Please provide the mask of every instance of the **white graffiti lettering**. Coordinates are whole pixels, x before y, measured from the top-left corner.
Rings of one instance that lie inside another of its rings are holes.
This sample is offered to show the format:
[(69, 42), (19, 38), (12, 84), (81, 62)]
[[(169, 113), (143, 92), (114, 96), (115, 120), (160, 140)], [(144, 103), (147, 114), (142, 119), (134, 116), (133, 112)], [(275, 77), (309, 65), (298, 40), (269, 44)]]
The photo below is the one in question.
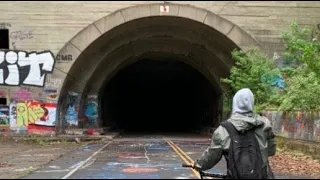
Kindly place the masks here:
[(62, 80), (61, 79), (53, 78), (52, 78), (50, 74), (48, 74), (46, 79), (45, 88), (49, 89), (53, 89), (60, 88), (58, 87), (62, 84)]
[[(43, 87), (45, 78), (47, 73), (53, 72), (54, 63), (55, 63), (53, 55), (51, 52), (47, 51), (36, 53), (35, 52), (27, 53), (23, 51), (0, 51), (0, 84), (15, 86), (20, 85), (31, 85)], [(28, 72), (24, 72), (28, 69)], [(40, 70), (40, 65), (42, 66)]]

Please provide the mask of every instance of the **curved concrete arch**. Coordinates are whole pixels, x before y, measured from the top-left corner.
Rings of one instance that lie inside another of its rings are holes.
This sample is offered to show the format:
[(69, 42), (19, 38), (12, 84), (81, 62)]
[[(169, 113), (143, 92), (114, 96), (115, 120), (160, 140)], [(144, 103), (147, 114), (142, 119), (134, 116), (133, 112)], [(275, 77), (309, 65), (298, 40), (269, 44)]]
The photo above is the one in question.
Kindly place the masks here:
[[(152, 40), (152, 37), (147, 38), (137, 39), (136, 40), (126, 44), (119, 44), (119, 46), (108, 53), (105, 54), (107, 55), (100, 58), (103, 59), (107, 59), (107, 60), (100, 62), (95, 70), (91, 76), (84, 77), (79, 79), (85, 78), (86, 83), (86, 87), (83, 86), (81, 90), (77, 91), (81, 94), (98, 94), (99, 91), (103, 86), (111, 77), (109, 77), (110, 74), (114, 74), (118, 70), (119, 66), (123, 66), (136, 62), (127, 60), (131, 57), (136, 57), (146, 53), (147, 52), (169, 52), (182, 55), (186, 57), (191, 53), (198, 58), (183, 58), (190, 60), (183, 62), (196, 69), (206, 77), (218, 93), (220, 90), (218, 87), (219, 79), (226, 76), (226, 74), (223, 74), (226, 70), (223, 64), (217, 56), (216, 58), (214, 54), (205, 48), (197, 47), (197, 43), (192, 45), (192, 41), (187, 41), (183, 39), (179, 39), (167, 37), (172, 41), (166, 40), (165, 39), (162, 47), (167, 47), (164, 49), (158, 49), (157, 45), (154, 46), (149, 43), (142, 43)], [(193, 51), (189, 52), (184, 47), (188, 47), (188, 46), (192, 47)], [(68, 85), (74, 86), (71, 81)], [(85, 90), (90, 86), (90, 91)], [(210, 61), (205, 61), (205, 59), (210, 59)], [(84, 106), (80, 102), (80, 107)], [(219, 65), (221, 66), (219, 69)]]
[[(86, 86), (79, 90), (79, 95), (88, 94), (97, 94), (103, 87), (112, 77), (116, 73), (120, 70), (128, 65), (137, 61), (137, 57), (139, 57), (148, 52), (153, 52), (170, 53), (174, 52), (174, 54), (178, 55), (184, 59), (184, 63), (189, 65), (197, 70), (207, 78), (218, 93), (219, 91), (218, 84), (220, 77), (225, 77), (224, 71), (221, 71), (224, 67), (218, 68), (220, 63), (219, 58), (215, 57), (210, 51), (203, 49), (194, 45), (192, 53), (201, 53), (201, 57), (196, 55), (198, 58), (187, 57), (190, 52), (186, 51), (183, 47), (192, 46), (190, 41), (183, 43), (183, 41), (179, 39), (168, 41), (163, 41), (166, 43), (162, 46), (166, 47), (166, 49), (159, 50), (157, 46), (151, 46), (147, 43), (143, 43), (143, 41), (148, 41), (148, 37), (147, 39), (140, 39), (140, 41), (134, 41), (126, 45), (122, 45), (101, 59), (110, 59), (101, 62), (91, 76), (86, 78)], [(132, 44), (148, 44), (148, 47), (143, 46), (139, 45), (133, 47), (137, 48), (131, 48)], [(206, 57), (214, 57), (210, 62), (204, 61), (204, 59), (209, 59)], [(80, 107), (84, 106), (85, 101), (80, 101)], [(67, 85), (74, 86), (72, 83), (77, 83), (75, 82), (71, 82)], [(90, 91), (87, 91), (88, 86), (90, 87)], [(128, 60), (132, 57), (136, 57), (134, 59)], [(209, 63), (211, 62), (216, 65), (216, 66)], [(176, 43), (172, 44), (174, 40)]]
[[(217, 86), (218, 81), (219, 77), (223, 77), (224, 67), (218, 65), (222, 62), (213, 54), (209, 51), (201, 48), (194, 45), (190, 42), (184, 42), (180, 40), (164, 41), (163, 46), (167, 48), (163, 49), (158, 49), (157, 45), (154, 45), (142, 42), (148, 41), (148, 39), (141, 39), (143, 40), (131, 42), (135, 44), (140, 44), (131, 49), (132, 44), (123, 45), (121, 48), (114, 51), (104, 59), (111, 59), (102, 62), (99, 64), (97, 70), (93, 73), (91, 77), (88, 77), (88, 82), (92, 82), (90, 85), (94, 87), (93, 91), (97, 91), (101, 86), (106, 79), (109, 79), (108, 74), (112, 73), (121, 63), (130, 64), (134, 62), (127, 62), (127, 59), (133, 55), (136, 57), (138, 57), (148, 52), (153, 52), (172, 53), (187, 57), (188, 55), (197, 53), (194, 55), (198, 57), (197, 61), (192, 59), (192, 62), (187, 62), (195, 68), (201, 66), (209, 72), (209, 74), (203, 74), (210, 80), (209, 76), (214, 77), (215, 82), (210, 81), (212, 85)], [(203, 60), (208, 57), (214, 58), (208, 62)], [(193, 51), (189, 52), (185, 47), (192, 47)], [(124, 56), (120, 56), (124, 52), (132, 52)], [(149, 46), (142, 46), (142, 44), (147, 44)], [(102, 71), (103, 68), (106, 71)], [(191, 59), (190, 57), (187, 59)], [(218, 77), (215, 76), (218, 75)]]
[[(168, 3), (159, 3), (155, 4), (151, 4), (134, 6), (122, 9), (110, 14), (107, 16), (96, 21), (89, 25), (74, 36), (70, 41), (65, 44), (58, 54), (72, 54), (73, 59), (77, 59), (82, 52), (92, 43), (96, 40), (102, 35), (108, 31), (120, 25), (133, 20), (142, 18), (158, 16), (166, 16), (179, 17), (193, 20), (204, 24), (216, 30), (225, 36), (236, 44), (240, 48), (245, 51), (252, 45), (259, 47), (259, 42), (252, 36), (241, 28), (236, 25), (228, 20), (217, 15), (212, 12), (205, 9), (200, 8), (189, 5)], [(161, 13), (159, 9), (160, 5), (170, 5), (170, 13)], [(74, 61), (68, 65), (63, 67), (57, 67), (62, 69), (65, 73), (69, 71), (74, 62)], [(62, 85), (59, 90), (61, 89)]]
[[(76, 62), (78, 58), (86, 54), (85, 50), (102, 36), (110, 32), (117, 27), (125, 24), (131, 21), (151, 17), (157, 17), (162, 16), (175, 17), (192, 20), (207, 26), (218, 32), (226, 38), (231, 41), (241, 49), (246, 52), (250, 46), (259, 46), (259, 42), (255, 38), (233, 23), (217, 15), (210, 11), (189, 5), (166, 3), (158, 3), (154, 4), (140, 5), (121, 9), (104, 17), (89, 25), (78, 33), (68, 42), (62, 48), (57, 55), (72, 55), (73, 61), (66, 63), (56, 65), (56, 69), (60, 71), (54, 71), (51, 77), (63, 79), (63, 82), (57, 90), (60, 94), (59, 98), (58, 107), (59, 107), (64, 94), (60, 93), (67, 82), (67, 79), (73, 77), (68, 76), (71, 68)], [(160, 13), (160, 5), (170, 5), (170, 12), (166, 13)], [(57, 119), (62, 118), (57, 116)], [(58, 114), (60, 114), (58, 108)], [(61, 126), (61, 122), (58, 121)]]

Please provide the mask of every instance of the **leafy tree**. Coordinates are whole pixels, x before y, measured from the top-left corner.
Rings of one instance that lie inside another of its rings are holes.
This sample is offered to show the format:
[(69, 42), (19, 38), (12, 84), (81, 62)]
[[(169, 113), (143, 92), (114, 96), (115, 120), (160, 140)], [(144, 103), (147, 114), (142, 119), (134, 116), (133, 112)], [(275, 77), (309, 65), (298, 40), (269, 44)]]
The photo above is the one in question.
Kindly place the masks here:
[(285, 51), (282, 56), (286, 59), (286, 66), (280, 69), (283, 75), (284, 75), (287, 86), (282, 95), (278, 100), (279, 105), (279, 110), (293, 110), (291, 109), (308, 110), (318, 108), (320, 107), (320, 45), (319, 41), (310, 37), (311, 32), (311, 28), (300, 28), (295, 21), (293, 22), (290, 27), (288, 31), (283, 33), (283, 37), (285, 44)]
[(274, 94), (278, 94), (274, 86), (274, 78), (280, 74), (279, 69), (275, 67), (274, 59), (269, 58), (256, 48), (252, 47), (245, 53), (240, 50), (234, 50), (232, 53), (232, 57), (235, 62), (235, 66), (232, 67), (229, 78), (221, 79), (222, 83), (226, 83), (230, 86), (230, 90), (225, 93), (225, 103), (228, 103), (229, 107), (231, 104), (232, 96), (239, 90), (243, 88), (250, 88), (254, 94), (255, 98), (255, 110), (258, 111), (262, 110), (273, 102)]
[(313, 72), (307, 73), (303, 72), (300, 68), (295, 70), (295, 74), (289, 78), (286, 79), (286, 83), (287, 85), (285, 91), (282, 95), (283, 96), (279, 96), (279, 101), (280, 103), (279, 110), (291, 110), (295, 109), (304, 110), (310, 110), (318, 108), (320, 105), (319, 98), (320, 100), (320, 86), (319, 79), (315, 73)]
[[(225, 93), (225, 104), (230, 106), (232, 98), (235, 92), (242, 88), (250, 88), (255, 96), (256, 111), (260, 111), (265, 108), (276, 107), (280, 110), (294, 110), (292, 109), (306, 110), (315, 109), (320, 107), (320, 43), (318, 37), (314, 38), (311, 37), (311, 28), (301, 28), (295, 21), (290, 25), (290, 29), (282, 34), (284, 42), (285, 50), (282, 56), (284, 61), (282, 65), (276, 64), (274, 60), (269, 58), (256, 48), (252, 47), (247, 53), (237, 50), (232, 51), (232, 57), (235, 61), (235, 65), (231, 70), (229, 78), (220, 80), (230, 86), (230, 90)], [(283, 90), (275, 87), (275, 79), (280, 78), (284, 79), (286, 86)]]
[(284, 58), (288, 61), (291, 66), (291, 67), (296, 68), (301, 65), (305, 64), (307, 69), (312, 71), (317, 74), (320, 78), (320, 44), (318, 40), (315, 40), (311, 39), (311, 29), (307, 27), (301, 29), (295, 21), (290, 25), (290, 27), (289, 31), (283, 32), (282, 36), (284, 40), (285, 44), (285, 51), (283, 54)]

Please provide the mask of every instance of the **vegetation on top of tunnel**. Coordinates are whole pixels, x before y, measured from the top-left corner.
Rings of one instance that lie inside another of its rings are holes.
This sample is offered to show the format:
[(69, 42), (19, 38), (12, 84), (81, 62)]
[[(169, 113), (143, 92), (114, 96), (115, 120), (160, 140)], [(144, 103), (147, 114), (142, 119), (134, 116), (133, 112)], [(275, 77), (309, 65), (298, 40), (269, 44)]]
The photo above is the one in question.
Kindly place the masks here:
[(255, 96), (255, 110), (259, 111), (267, 107), (272, 102), (272, 98), (275, 93), (276, 95), (276, 89), (273, 85), (272, 77), (275, 77), (280, 74), (279, 69), (274, 66), (274, 60), (266, 56), (256, 48), (252, 46), (247, 53), (242, 52), (244, 51), (234, 50), (232, 53), (232, 57), (235, 61), (235, 66), (231, 70), (230, 76), (226, 79), (222, 79), (222, 82), (226, 83), (231, 86), (230, 90), (225, 93), (225, 97), (231, 100), (233, 95), (241, 88), (250, 88)]
[[(281, 68), (282, 74), (284, 75), (287, 86), (284, 91), (278, 99), (279, 107), (280, 110), (290, 110), (295, 109), (308, 110), (315, 109), (320, 107), (320, 41), (315, 37), (309, 35), (314, 33), (312, 33), (312, 29), (307, 27), (303, 28), (299, 27), (297, 23), (293, 22), (290, 27), (289, 31), (283, 33), (283, 37), (285, 44), (285, 51), (283, 54), (283, 56), (286, 61), (287, 65)], [(317, 29), (313, 29), (314, 32)]]
[[(230, 77), (220, 80), (224, 83), (228, 84), (230, 88), (224, 95), (224, 106), (230, 107), (233, 95), (241, 88), (250, 88), (253, 92), (255, 96), (255, 111), (259, 112), (264, 109), (275, 108), (282, 111), (293, 110), (309, 110), (316, 109), (320, 107), (320, 76), (320, 44), (319, 37), (313, 37), (309, 35), (320, 27), (313, 28), (307, 27), (302, 28), (294, 21), (288, 30), (282, 33), (285, 49), (280, 58), (274, 60), (267, 56), (256, 47), (252, 47), (245, 53), (239, 49), (232, 52), (232, 57), (235, 61), (235, 65), (231, 70)], [(285, 86), (278, 86), (279, 79), (283, 82)]]

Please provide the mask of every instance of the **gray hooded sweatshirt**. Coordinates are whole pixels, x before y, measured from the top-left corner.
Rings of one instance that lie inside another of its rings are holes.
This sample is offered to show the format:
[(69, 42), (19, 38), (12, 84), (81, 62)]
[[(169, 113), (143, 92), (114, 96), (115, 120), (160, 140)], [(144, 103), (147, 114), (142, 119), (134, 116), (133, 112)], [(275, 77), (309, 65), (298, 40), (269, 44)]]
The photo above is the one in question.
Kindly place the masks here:
[[(232, 115), (227, 121), (231, 122), (238, 131), (252, 129), (250, 128), (255, 128), (255, 135), (259, 143), (262, 155), (263, 161), (263, 168), (266, 168), (268, 172), (270, 172), (268, 166), (268, 156), (273, 156), (276, 151), (276, 146), (272, 129), (271, 124), (267, 118), (254, 114), (253, 115), (254, 99), (253, 94), (249, 88), (245, 88), (238, 91), (235, 95), (233, 99)], [(218, 163), (222, 157), (223, 151), (229, 149), (230, 142), (230, 138), (227, 131), (223, 126), (219, 126), (213, 134), (210, 147), (207, 148), (199, 159), (195, 162), (194, 166), (196, 170), (203, 171), (210, 169)]]

